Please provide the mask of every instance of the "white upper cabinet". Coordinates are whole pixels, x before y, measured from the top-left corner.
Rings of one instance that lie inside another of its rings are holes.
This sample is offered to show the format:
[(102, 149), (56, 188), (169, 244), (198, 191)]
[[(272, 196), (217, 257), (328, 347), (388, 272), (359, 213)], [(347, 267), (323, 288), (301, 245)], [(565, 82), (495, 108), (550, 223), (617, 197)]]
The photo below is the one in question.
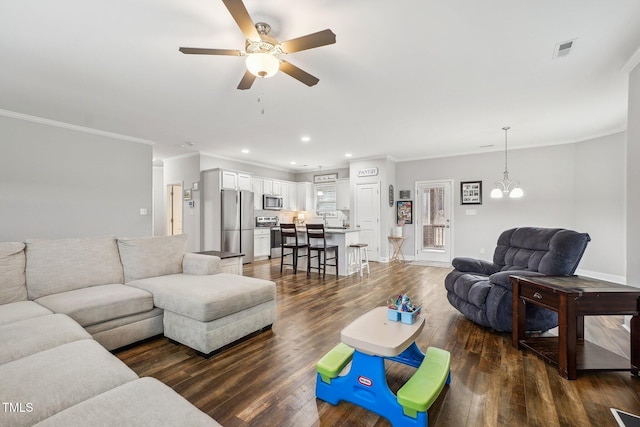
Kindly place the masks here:
[(238, 179), (237, 174), (236, 172), (228, 171), (223, 170), (221, 173), (222, 177), (222, 188), (227, 189), (234, 189), (234, 190), (238, 188)]
[(248, 174), (242, 173), (238, 173), (237, 176), (237, 185), (239, 190), (243, 190), (252, 191), (252, 187), (251, 176)]
[(254, 194), (254, 209), (258, 210), (263, 208), (262, 204), (263, 194), (263, 179), (254, 177), (252, 180), (252, 190)]
[(225, 170), (221, 170), (221, 178), (222, 188), (226, 189), (243, 190), (247, 190), (251, 192), (252, 188), (251, 179), (252, 181), (251, 175), (244, 173)]
[(350, 183), (349, 179), (340, 179), (336, 181), (336, 208), (341, 211), (350, 210)]
[(269, 195), (274, 194), (273, 189), (273, 180), (268, 179), (264, 179), (263, 182), (263, 194)]
[(282, 195), (282, 182), (280, 181), (274, 180), (273, 183), (273, 188), (272, 190), (274, 195)]
[(313, 211), (314, 199), (313, 188), (313, 184), (309, 182), (298, 182), (297, 185), (297, 210), (302, 211)]
[(291, 182), (283, 183), (283, 190), (285, 186), (288, 188), (287, 194), (288, 198), (288, 209), (294, 211), (299, 210), (303, 210), (298, 207), (297, 190), (297, 183)]

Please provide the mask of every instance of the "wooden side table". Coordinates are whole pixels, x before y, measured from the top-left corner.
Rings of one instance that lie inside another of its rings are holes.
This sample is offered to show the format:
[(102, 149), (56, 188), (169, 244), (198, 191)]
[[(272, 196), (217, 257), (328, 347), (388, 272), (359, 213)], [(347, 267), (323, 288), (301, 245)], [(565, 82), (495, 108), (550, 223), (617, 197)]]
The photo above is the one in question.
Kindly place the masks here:
[[(513, 289), (513, 322), (512, 345), (517, 348), (525, 348), (534, 352), (548, 361), (558, 365), (559, 374), (566, 379), (576, 379), (578, 372), (591, 371), (631, 371), (632, 375), (637, 376), (640, 365), (640, 288), (632, 287), (579, 276), (533, 277), (510, 276)], [(584, 339), (584, 315), (631, 315), (630, 352), (630, 360)], [(558, 337), (526, 337), (525, 331), (526, 313), (526, 304), (533, 304), (558, 312)]]
[(401, 236), (389, 236), (388, 239), (391, 243), (393, 248), (393, 253), (390, 262), (396, 262), (401, 263), (405, 262), (405, 259), (401, 249), (407, 237)]

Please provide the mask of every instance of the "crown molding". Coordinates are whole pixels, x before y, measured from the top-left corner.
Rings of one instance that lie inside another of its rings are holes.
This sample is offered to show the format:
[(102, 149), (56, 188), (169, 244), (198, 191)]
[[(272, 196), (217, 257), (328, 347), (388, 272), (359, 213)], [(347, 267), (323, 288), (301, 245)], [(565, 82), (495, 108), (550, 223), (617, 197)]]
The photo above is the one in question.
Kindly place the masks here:
[(629, 74), (639, 63), (640, 65), (640, 46), (623, 66), (621, 70), (627, 74)]
[(65, 129), (71, 130), (79, 132), (101, 136), (120, 140), (148, 145), (155, 145), (154, 141), (147, 140), (130, 136), (115, 133), (96, 129), (43, 118), (1, 109), (0, 110), (0, 116), (12, 118)]

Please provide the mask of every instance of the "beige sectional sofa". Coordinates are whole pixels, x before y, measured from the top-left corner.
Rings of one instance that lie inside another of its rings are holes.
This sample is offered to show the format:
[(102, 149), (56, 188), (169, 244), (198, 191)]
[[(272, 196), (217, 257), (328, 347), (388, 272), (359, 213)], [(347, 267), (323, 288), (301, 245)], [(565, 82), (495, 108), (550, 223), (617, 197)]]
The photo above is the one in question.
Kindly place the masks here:
[(152, 378), (140, 378), (109, 351), (162, 333), (203, 353), (209, 353), (248, 334), (270, 326), (276, 320), (275, 283), (268, 281), (218, 272), (221, 260), (216, 257), (185, 253), (186, 236), (131, 239), (101, 238), (45, 240), (0, 243), (0, 421), (0, 425), (23, 426), (33, 425), (44, 426), (104, 425), (109, 426), (216, 426), (220, 425), (168, 387)]

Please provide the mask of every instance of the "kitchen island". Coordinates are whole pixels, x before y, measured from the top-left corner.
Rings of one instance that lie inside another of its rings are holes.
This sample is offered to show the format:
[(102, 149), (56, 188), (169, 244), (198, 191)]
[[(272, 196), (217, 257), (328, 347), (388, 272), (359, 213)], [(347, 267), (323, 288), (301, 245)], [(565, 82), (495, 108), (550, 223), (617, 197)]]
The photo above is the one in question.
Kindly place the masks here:
[[(350, 252), (349, 245), (359, 242), (359, 231), (354, 229), (330, 228), (325, 228), (327, 245), (334, 245), (338, 246), (338, 276), (348, 276), (356, 271), (349, 268), (349, 254)], [(306, 227), (298, 227), (298, 238), (299, 242), (307, 242)], [(298, 271), (306, 271), (307, 267), (307, 257), (301, 257), (298, 263)], [(327, 266), (326, 276), (335, 275), (335, 267)]]

